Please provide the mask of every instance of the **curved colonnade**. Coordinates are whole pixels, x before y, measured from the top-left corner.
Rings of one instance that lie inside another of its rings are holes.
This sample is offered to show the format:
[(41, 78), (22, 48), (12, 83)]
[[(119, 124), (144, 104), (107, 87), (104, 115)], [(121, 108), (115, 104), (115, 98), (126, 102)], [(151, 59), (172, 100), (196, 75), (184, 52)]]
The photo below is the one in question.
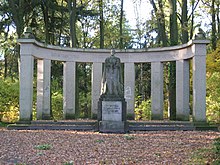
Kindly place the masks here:
[[(124, 82), (125, 98), (127, 102), (127, 113), (132, 115), (134, 114), (135, 76), (135, 63), (151, 63), (151, 119), (162, 120), (163, 118), (164, 101), (163, 88), (164, 84), (163, 79), (163, 62), (176, 61), (176, 103), (177, 113), (176, 111), (177, 120), (189, 120), (189, 96), (190, 80), (189, 69), (190, 71), (189, 61), (192, 60), (193, 90), (193, 121), (206, 122), (206, 45), (210, 42), (206, 40), (192, 40), (185, 44), (171, 47), (155, 48), (136, 50), (116, 50), (116, 56), (120, 58), (122, 63), (124, 63)], [(18, 40), (21, 47), (20, 51), (20, 121), (32, 121), (33, 93), (33, 84), (34, 62), (35, 58), (37, 61), (37, 120), (50, 119), (51, 115), (50, 96), (51, 60), (64, 62), (63, 69), (63, 115), (64, 119), (73, 119), (75, 114), (76, 86), (76, 62), (85, 62), (92, 63), (92, 113), (97, 115), (98, 106), (98, 102), (100, 94), (102, 73), (102, 65), (107, 57), (110, 56), (110, 50), (106, 49), (82, 49), (70, 48), (47, 45), (36, 41), (35, 39), (24, 38)]]

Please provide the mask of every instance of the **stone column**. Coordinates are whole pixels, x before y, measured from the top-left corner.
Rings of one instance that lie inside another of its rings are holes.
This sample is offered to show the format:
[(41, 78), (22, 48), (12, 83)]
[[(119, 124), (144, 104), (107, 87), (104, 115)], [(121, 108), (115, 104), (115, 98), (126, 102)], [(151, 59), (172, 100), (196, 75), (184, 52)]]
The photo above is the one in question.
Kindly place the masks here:
[(98, 111), (98, 103), (101, 91), (101, 87), (102, 71), (102, 63), (95, 63), (97, 62), (93, 63), (92, 68), (92, 118), (96, 118)]
[(46, 120), (51, 119), (51, 100), (50, 102), (51, 96), (50, 88), (51, 76), (51, 60), (43, 59), (38, 59), (37, 64), (37, 119), (40, 120)]
[(129, 116), (133, 118), (134, 118), (135, 95), (135, 67), (134, 63), (124, 63), (124, 96), (126, 100), (127, 104), (127, 114), (128, 118)]
[(189, 60), (178, 60), (180, 61), (176, 61), (176, 119), (181, 121), (185, 121), (189, 120), (189, 111), (190, 113), (189, 104), (189, 81), (190, 83), (189, 76)]
[(163, 104), (164, 100), (163, 93), (163, 63), (159, 62), (152, 62), (151, 65), (151, 111), (152, 109), (151, 115), (151, 119), (154, 120), (162, 120), (163, 118), (163, 108), (164, 110)]
[(33, 98), (33, 73), (34, 57), (30, 54), (22, 54), (22, 52), (21, 51), (20, 64), (20, 96), (19, 101), (20, 113), (19, 120), (22, 121), (31, 121), (32, 119)]
[(75, 99), (76, 83), (76, 62), (66, 62), (64, 63), (63, 74), (63, 115), (64, 119), (74, 119), (75, 117), (75, 103), (76, 97)]
[(194, 52), (193, 63), (193, 117), (194, 121), (199, 122), (206, 122), (206, 44), (195, 44), (192, 46), (193, 54)]

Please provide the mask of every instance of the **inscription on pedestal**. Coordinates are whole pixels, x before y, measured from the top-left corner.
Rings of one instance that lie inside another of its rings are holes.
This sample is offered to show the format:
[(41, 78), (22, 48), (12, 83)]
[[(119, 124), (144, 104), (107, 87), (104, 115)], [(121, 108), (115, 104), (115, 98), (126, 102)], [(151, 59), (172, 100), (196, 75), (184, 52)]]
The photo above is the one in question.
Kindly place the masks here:
[(118, 101), (102, 101), (102, 120), (109, 121), (122, 121), (122, 102)]

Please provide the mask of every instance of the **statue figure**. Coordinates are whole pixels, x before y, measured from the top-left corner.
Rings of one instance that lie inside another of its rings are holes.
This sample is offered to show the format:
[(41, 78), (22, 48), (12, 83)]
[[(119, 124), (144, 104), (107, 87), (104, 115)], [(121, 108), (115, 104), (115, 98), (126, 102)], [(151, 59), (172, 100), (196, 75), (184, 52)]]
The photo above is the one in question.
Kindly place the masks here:
[(119, 58), (114, 56), (115, 52), (115, 50), (111, 50), (111, 56), (107, 58), (106, 58), (104, 66), (104, 70), (103, 74), (102, 81), (101, 95), (116, 96), (124, 97), (123, 90), (122, 78), (121, 71), (121, 65), (120, 60)]

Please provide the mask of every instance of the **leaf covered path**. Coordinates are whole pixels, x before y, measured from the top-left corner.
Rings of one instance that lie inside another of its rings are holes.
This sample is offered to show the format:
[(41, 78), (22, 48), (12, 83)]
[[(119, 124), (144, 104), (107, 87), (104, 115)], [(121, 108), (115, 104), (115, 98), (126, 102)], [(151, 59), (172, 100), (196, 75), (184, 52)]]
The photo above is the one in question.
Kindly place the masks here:
[(94, 132), (59, 131), (15, 131), (2, 129), (0, 132), (0, 165), (9, 164), (28, 164), (51, 165), (78, 164), (142, 164), (186, 164), (192, 155), (192, 152), (205, 147), (210, 147), (214, 139), (220, 136), (219, 132), (179, 131), (168, 131), (146, 132), (137, 132), (126, 134), (102, 134)]

